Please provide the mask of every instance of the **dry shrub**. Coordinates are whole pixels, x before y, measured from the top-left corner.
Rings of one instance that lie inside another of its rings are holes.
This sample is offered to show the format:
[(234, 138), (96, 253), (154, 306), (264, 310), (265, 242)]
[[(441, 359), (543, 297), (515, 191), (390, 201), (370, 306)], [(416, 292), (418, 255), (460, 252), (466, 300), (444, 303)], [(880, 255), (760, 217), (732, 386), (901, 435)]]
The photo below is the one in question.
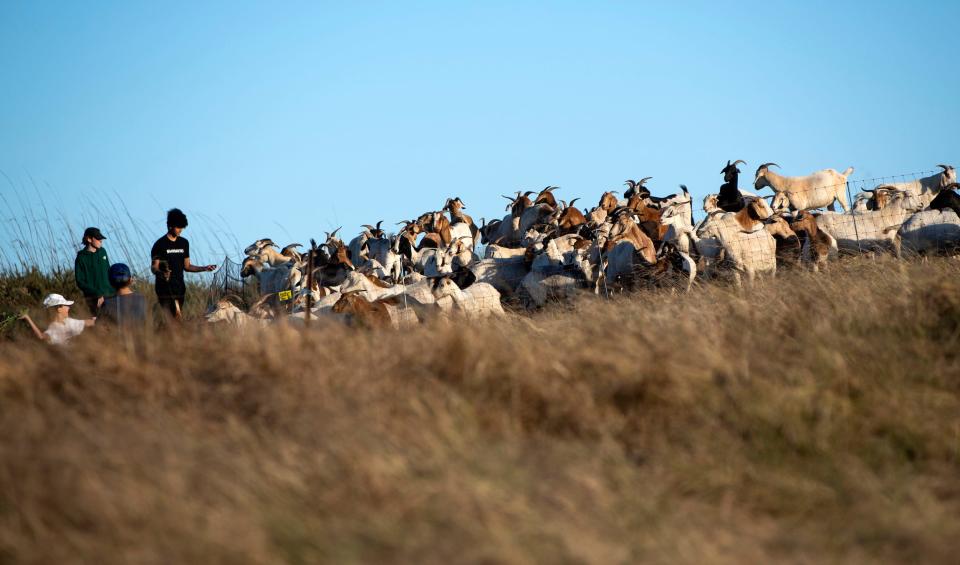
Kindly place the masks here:
[(604, 301), (587, 298), (561, 310), (487, 324), (433, 323), (407, 331), (363, 331), (326, 323), (308, 331), (279, 327), (244, 335), (198, 327), (129, 346), (87, 336), (70, 349), (55, 349), (24, 341), (0, 345), (0, 562), (20, 563), (576, 562), (952, 561), (960, 540), (960, 383), (957, 366), (960, 265), (947, 259), (914, 264), (854, 259), (821, 276), (793, 271), (743, 292), (711, 285), (686, 294), (646, 293)]

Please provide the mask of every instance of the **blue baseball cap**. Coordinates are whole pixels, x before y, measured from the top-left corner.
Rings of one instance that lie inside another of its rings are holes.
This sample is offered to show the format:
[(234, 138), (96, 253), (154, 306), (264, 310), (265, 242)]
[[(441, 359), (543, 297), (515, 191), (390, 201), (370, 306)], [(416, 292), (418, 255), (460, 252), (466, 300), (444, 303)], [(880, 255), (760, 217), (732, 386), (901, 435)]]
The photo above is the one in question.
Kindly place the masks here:
[(115, 288), (119, 288), (129, 283), (132, 277), (130, 269), (125, 263), (115, 263), (108, 268), (108, 279), (110, 284)]

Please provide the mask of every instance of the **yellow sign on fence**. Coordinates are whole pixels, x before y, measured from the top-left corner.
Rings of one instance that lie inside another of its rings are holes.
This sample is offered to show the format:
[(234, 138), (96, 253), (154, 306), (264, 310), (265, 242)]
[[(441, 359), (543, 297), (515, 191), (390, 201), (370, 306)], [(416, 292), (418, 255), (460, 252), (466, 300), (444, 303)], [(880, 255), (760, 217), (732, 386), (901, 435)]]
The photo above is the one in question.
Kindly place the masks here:
[(281, 291), (278, 293), (278, 297), (280, 301), (286, 301), (291, 299), (292, 297), (292, 291), (290, 290), (284, 290), (286, 291)]

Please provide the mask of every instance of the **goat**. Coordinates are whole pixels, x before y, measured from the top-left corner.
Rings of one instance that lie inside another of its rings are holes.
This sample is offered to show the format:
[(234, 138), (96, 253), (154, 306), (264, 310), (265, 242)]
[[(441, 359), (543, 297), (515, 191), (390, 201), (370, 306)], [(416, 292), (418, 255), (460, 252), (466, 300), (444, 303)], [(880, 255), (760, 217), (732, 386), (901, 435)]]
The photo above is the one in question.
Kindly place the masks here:
[(723, 212), (716, 204), (717, 200), (714, 196), (705, 203), (705, 210), (709, 215), (700, 225), (697, 234), (702, 240), (714, 238), (722, 249), (725, 259), (731, 263), (734, 269), (734, 279), (737, 285), (741, 285), (741, 273), (746, 274), (749, 281), (753, 281), (758, 274), (767, 273), (776, 274), (776, 244), (774, 238), (764, 228), (764, 223), (772, 214), (769, 206), (761, 198), (749, 198), (746, 206), (738, 212)]
[(583, 213), (573, 205), (580, 198), (574, 198), (569, 204), (565, 205), (561, 211), (557, 220), (560, 234), (565, 234), (574, 233), (580, 230), (581, 226), (586, 225), (587, 221)]
[(531, 191), (522, 194), (519, 190), (514, 198), (504, 195), (500, 195), (510, 201), (506, 209), (510, 211), (512, 217), (519, 218), (525, 209), (533, 205), (533, 202), (529, 199), (529, 195), (534, 193)]
[(931, 202), (928, 209), (912, 215), (902, 224), (898, 231), (904, 247), (914, 252), (945, 251), (955, 251), (960, 244), (960, 196), (953, 191), (960, 186), (956, 183), (952, 183), (940, 189), (937, 195)]
[(737, 163), (747, 164), (742, 160), (737, 160), (732, 163), (728, 160), (727, 165), (720, 171), (724, 176), (724, 184), (720, 186), (718, 206), (723, 210), (727, 212), (738, 212), (744, 206), (738, 186), (738, 179), (740, 171), (737, 167)]
[(424, 247), (444, 247), (449, 246), (453, 238), (451, 231), (451, 223), (441, 211), (429, 212), (421, 215), (416, 222), (425, 235), (418, 246), (418, 250)]
[(247, 256), (241, 264), (240, 276), (244, 278), (254, 276), (258, 282), (259, 291), (261, 295), (277, 293), (284, 290), (295, 289), (302, 279), (302, 274), (299, 268), (292, 262), (285, 263), (273, 268), (269, 267), (260, 256)]
[(608, 215), (619, 206), (619, 202), (615, 195), (618, 191), (607, 191), (602, 194), (598, 206), (598, 208), (602, 210)]
[(638, 195), (642, 198), (647, 198), (652, 195), (645, 185), (645, 183), (654, 177), (644, 177), (639, 181), (635, 181), (629, 179), (623, 183), (629, 187), (624, 191), (623, 198), (630, 199), (633, 195)]
[(776, 246), (776, 259), (778, 264), (778, 268), (785, 266), (797, 266), (801, 263), (802, 246), (798, 236), (790, 226), (786, 219), (778, 214), (768, 219), (765, 223), (764, 229), (774, 238)]
[(465, 289), (460, 289), (449, 276), (435, 278), (431, 289), (435, 299), (439, 301), (448, 297), (452, 300), (455, 309), (464, 314), (467, 319), (479, 319), (491, 316), (505, 316), (500, 300), (500, 294), (492, 285), (478, 281)]
[(350, 258), (356, 265), (363, 265), (370, 256), (368, 245), (368, 241), (385, 238), (385, 233), (380, 227), (384, 220), (379, 220), (375, 226), (367, 225), (363, 225), (364, 231), (352, 240), (347, 246), (350, 252)]
[(771, 166), (780, 167), (775, 163), (764, 163), (757, 168), (754, 184), (756, 191), (768, 186), (776, 193), (772, 206), (776, 211), (785, 208), (784, 201), (788, 202), (791, 209), (799, 211), (820, 208), (826, 206), (833, 212), (834, 201), (839, 202), (845, 213), (849, 209), (845, 194), (847, 178), (855, 170), (851, 166), (841, 174), (833, 169), (825, 169), (806, 176), (794, 177), (783, 176), (770, 170)]
[(345, 318), (348, 325), (355, 325), (360, 327), (377, 328), (384, 328), (393, 326), (389, 311), (385, 303), (377, 300), (369, 301), (359, 295), (364, 291), (357, 290), (343, 293), (331, 309), (332, 313), (341, 315)]
[[(473, 221), (472, 217), (462, 212), (466, 207), (459, 197), (451, 199), (448, 198), (443, 209), (449, 212), (452, 229), (456, 230), (460, 224), (466, 226), (470, 239), (470, 247), (474, 250), (476, 240), (479, 233), (479, 229)], [(456, 238), (458, 233), (462, 236), (462, 231), (451, 235)]]
[(827, 232), (819, 228), (816, 216), (807, 211), (800, 211), (790, 222), (790, 228), (801, 238), (801, 259), (806, 263), (810, 264), (814, 272), (819, 272), (821, 267), (826, 268), (828, 259), (836, 256), (838, 248), (836, 239)]
[(929, 208), (942, 211), (948, 209), (952, 210), (960, 218), (960, 196), (955, 191), (960, 185), (954, 182), (940, 189), (936, 197), (929, 203)]
[(557, 208), (557, 201), (552, 191), (560, 187), (552, 186), (547, 186), (540, 192), (534, 201), (534, 205), (541, 204), (546, 204), (553, 208)]
[(933, 175), (915, 180), (893, 183), (886, 183), (880, 186), (888, 189), (905, 191), (918, 198), (922, 206), (929, 206), (932, 201), (938, 193), (952, 184), (957, 182), (957, 177), (955, 168), (951, 165), (938, 164), (942, 171)]
[(817, 217), (817, 223), (820, 229), (825, 230), (835, 238), (840, 249), (847, 251), (858, 252), (862, 250), (892, 250), (896, 256), (900, 256), (901, 243), (898, 234), (899, 227), (914, 213), (920, 210), (922, 206), (919, 198), (905, 191), (893, 192), (892, 200), (881, 209), (841, 214), (827, 211)]

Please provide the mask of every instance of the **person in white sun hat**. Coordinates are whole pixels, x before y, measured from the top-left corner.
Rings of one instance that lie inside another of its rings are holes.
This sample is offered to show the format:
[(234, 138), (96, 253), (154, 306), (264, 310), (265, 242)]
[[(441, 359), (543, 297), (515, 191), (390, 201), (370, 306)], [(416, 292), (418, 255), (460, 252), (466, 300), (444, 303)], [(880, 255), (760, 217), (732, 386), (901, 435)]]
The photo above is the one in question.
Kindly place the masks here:
[(74, 319), (69, 317), (69, 310), (74, 301), (66, 300), (61, 294), (51, 293), (44, 298), (43, 305), (47, 309), (49, 322), (46, 332), (41, 332), (31, 318), (26, 314), (20, 317), (30, 325), (37, 338), (57, 345), (66, 344), (69, 340), (83, 332), (85, 328), (94, 326), (96, 318), (92, 318), (85, 320)]

